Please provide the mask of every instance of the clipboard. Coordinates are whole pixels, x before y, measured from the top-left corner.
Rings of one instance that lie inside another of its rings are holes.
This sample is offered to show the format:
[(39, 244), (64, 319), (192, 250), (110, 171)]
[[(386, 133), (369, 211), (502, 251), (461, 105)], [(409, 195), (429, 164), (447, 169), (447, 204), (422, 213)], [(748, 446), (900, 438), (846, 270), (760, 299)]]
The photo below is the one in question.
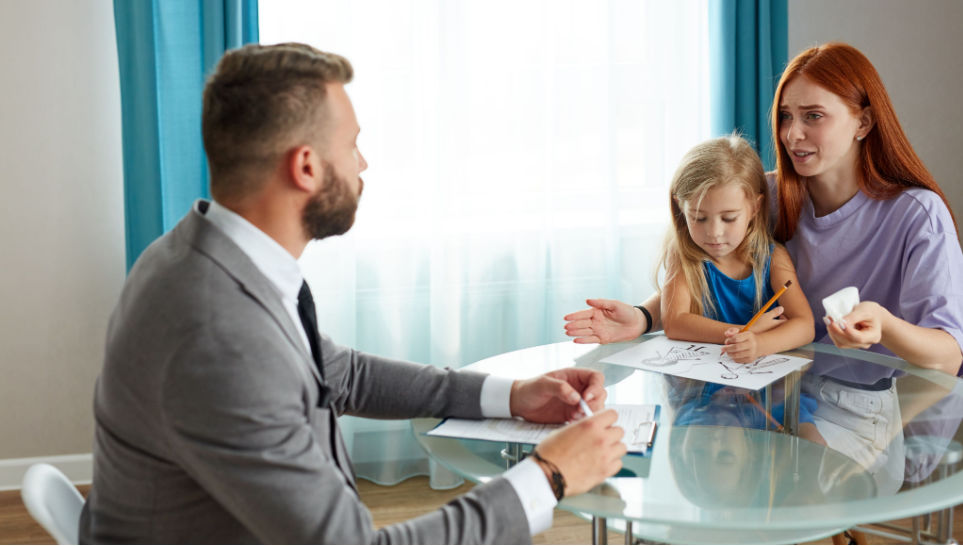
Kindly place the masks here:
[[(446, 418), (424, 435), (518, 444), (535, 445), (557, 429), (563, 427), (563, 424), (544, 424), (532, 423), (519, 419), (484, 419), (478, 420), (451, 418)], [(606, 406), (617, 411), (619, 415), (616, 424), (624, 429), (626, 434), (623, 439), (626, 443), (630, 454), (645, 457), (651, 454), (659, 424), (660, 406), (651, 404), (621, 404)]]

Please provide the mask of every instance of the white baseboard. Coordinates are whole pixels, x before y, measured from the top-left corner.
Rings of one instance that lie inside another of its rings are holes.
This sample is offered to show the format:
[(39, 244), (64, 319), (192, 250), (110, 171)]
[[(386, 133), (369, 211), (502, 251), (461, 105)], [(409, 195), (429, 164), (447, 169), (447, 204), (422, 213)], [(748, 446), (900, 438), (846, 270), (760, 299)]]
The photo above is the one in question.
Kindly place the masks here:
[(37, 463), (46, 463), (56, 467), (60, 470), (75, 484), (89, 484), (92, 480), (92, 453), (87, 453), (78, 454), (14, 459), (0, 459), (0, 491), (20, 489), (23, 476), (30, 466)]

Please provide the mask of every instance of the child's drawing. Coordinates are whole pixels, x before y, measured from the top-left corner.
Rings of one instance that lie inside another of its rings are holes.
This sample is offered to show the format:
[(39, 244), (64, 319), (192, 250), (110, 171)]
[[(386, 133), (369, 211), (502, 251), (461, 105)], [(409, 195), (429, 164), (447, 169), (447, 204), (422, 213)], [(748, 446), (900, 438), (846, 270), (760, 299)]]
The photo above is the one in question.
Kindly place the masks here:
[(721, 345), (672, 340), (659, 336), (602, 359), (602, 362), (639, 368), (666, 374), (751, 389), (760, 389), (804, 365), (810, 360), (778, 354), (766, 356), (749, 363), (737, 363), (721, 352)]
[(711, 355), (710, 347), (704, 344), (698, 344), (690, 343), (686, 346), (679, 346), (673, 347), (663, 354), (662, 352), (656, 352), (655, 356), (650, 356), (642, 360), (642, 364), (646, 366), (659, 368), (669, 366), (675, 366), (675, 370), (678, 372), (682, 370), (691, 368), (691, 365), (683, 366), (678, 365), (682, 362), (698, 361)]
[(741, 376), (747, 374), (773, 374), (772, 367), (789, 361), (789, 357), (784, 357), (776, 355), (772, 355), (760, 358), (750, 363), (737, 363), (732, 360), (726, 354), (717, 362), (724, 370), (719, 378), (730, 380), (736, 380)]

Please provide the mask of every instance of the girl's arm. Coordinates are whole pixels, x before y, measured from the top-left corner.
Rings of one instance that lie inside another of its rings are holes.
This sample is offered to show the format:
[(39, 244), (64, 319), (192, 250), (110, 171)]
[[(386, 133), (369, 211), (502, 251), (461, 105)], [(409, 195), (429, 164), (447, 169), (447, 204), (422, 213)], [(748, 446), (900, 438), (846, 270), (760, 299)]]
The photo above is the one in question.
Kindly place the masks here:
[(944, 330), (918, 326), (895, 316), (885, 308), (874, 302), (867, 301), (859, 304), (838, 323), (828, 319), (827, 330), (834, 343), (840, 348), (869, 348), (872, 344), (880, 343), (895, 354), (910, 363), (921, 367), (940, 370), (952, 375), (958, 374), (963, 356), (960, 347), (955, 338)]
[(776, 244), (771, 260), (770, 283), (775, 292), (789, 281), (793, 283), (780, 298), (780, 304), (784, 309), (782, 322), (763, 331), (758, 330), (755, 326), (748, 332), (728, 331), (728, 336), (725, 340), (725, 352), (737, 362), (749, 362), (762, 356), (793, 349), (813, 341), (815, 333), (812, 311), (798, 281), (793, 263), (784, 247)]

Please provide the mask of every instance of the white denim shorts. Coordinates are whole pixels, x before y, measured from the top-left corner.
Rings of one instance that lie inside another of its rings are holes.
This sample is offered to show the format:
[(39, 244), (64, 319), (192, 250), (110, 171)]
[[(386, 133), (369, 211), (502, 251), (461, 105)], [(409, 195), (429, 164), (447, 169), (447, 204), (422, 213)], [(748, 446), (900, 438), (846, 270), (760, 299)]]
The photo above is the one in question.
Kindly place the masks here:
[(804, 373), (801, 390), (817, 400), (818, 406), (814, 414), (814, 423), (829, 447), (846, 455), (864, 467), (873, 476), (880, 494), (894, 494), (902, 486), (904, 475), (904, 447), (901, 417), (896, 388), (896, 379), (888, 390), (872, 391), (860, 389), (838, 383), (824, 377)]

